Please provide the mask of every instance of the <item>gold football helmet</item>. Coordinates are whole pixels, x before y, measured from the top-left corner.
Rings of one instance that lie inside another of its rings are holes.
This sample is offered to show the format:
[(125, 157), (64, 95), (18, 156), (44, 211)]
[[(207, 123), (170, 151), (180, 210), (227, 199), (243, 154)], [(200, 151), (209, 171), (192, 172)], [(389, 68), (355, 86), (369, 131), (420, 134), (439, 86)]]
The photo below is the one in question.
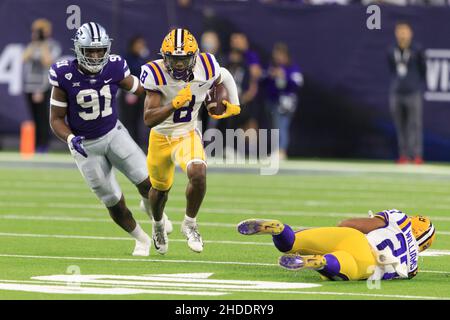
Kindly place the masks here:
[(419, 247), (419, 253), (425, 250), (431, 246), (435, 238), (435, 229), (429, 218), (422, 216), (418, 215), (411, 218), (412, 231), (415, 238)]
[(163, 57), (165, 66), (168, 72), (174, 79), (188, 81), (193, 71), (195, 64), (198, 51), (199, 51), (197, 42), (194, 36), (186, 29), (177, 28), (172, 30), (167, 34), (162, 43), (160, 52)]

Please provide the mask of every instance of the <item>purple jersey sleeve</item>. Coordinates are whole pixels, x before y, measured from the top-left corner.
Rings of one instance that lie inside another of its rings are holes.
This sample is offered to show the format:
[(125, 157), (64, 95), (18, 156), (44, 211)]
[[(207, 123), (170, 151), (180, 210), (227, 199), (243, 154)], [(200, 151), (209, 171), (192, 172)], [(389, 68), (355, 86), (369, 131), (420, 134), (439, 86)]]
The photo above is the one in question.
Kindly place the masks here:
[(109, 60), (109, 64), (111, 71), (112, 76), (113, 74), (113, 82), (117, 82), (118, 83), (131, 74), (127, 63), (125, 59), (118, 55), (110, 55)]
[(48, 75), (50, 84), (56, 87), (60, 87), (64, 89), (65, 83), (66, 81), (70, 80), (71, 76), (70, 71), (71, 61), (67, 60), (60, 60), (51, 65)]

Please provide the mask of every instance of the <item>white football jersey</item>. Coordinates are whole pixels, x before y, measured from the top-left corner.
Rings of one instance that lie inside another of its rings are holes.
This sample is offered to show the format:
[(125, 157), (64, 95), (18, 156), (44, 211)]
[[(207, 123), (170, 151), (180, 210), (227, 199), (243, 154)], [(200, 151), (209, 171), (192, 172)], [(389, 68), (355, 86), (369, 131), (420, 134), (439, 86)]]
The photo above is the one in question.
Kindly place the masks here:
[[(197, 127), (197, 119), (200, 108), (206, 97), (208, 91), (221, 74), (220, 66), (213, 55), (208, 53), (200, 53), (197, 57), (193, 72), (194, 77), (190, 84), (192, 95), (192, 101), (174, 112), (173, 114), (158, 125), (153, 128), (157, 132), (164, 135), (177, 136), (183, 135)], [(182, 80), (174, 80), (165, 69), (163, 61), (164, 60), (160, 59), (146, 63), (141, 68), (140, 83), (147, 90), (156, 91), (162, 93), (162, 105), (166, 105), (170, 103), (177, 94), (187, 84)]]
[(411, 222), (406, 214), (396, 209), (392, 209), (376, 213), (373, 217), (374, 219), (379, 218), (383, 219), (386, 223), (385, 227), (377, 229), (367, 234), (366, 236), (375, 254), (378, 263), (373, 274), (370, 279), (375, 280), (385, 280), (397, 278), (408, 278), (413, 276), (417, 273), (418, 267), (418, 259), (419, 249), (415, 238), (412, 232)]

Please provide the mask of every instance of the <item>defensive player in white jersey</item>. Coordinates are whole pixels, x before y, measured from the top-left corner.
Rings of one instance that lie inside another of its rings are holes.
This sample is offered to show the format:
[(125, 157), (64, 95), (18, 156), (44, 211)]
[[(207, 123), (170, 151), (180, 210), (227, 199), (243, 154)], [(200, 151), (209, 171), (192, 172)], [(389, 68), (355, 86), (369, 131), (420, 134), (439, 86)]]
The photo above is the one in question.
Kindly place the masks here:
[(262, 234), (271, 234), (275, 245), (279, 251), (285, 253), (279, 260), (279, 264), (283, 267), (290, 270), (313, 269), (319, 272), (324, 280), (358, 280), (367, 279), (374, 280), (411, 279), (418, 273), (418, 253), (430, 247), (435, 238), (435, 229), (429, 218), (421, 216), (408, 217), (405, 213), (395, 209), (379, 212), (374, 215), (370, 213), (370, 218), (355, 218), (342, 221), (338, 227), (330, 227), (305, 229), (294, 232), (291, 227), (276, 220), (251, 219), (242, 221), (238, 226), (238, 232), (245, 235)]
[[(142, 196), (142, 203), (147, 213), (151, 216), (148, 194), (151, 187), (147, 172), (145, 155), (130, 136), (127, 130), (118, 120), (115, 95), (119, 88), (139, 95), (145, 93), (136, 76), (132, 76), (125, 60), (117, 55), (110, 55), (111, 40), (103, 27), (96, 22), (84, 23), (77, 31), (74, 40), (74, 49), (77, 59), (58, 61), (49, 69), (49, 80), (53, 87), (51, 96), (50, 125), (56, 136), (68, 144), (71, 153), (82, 175), (91, 189), (107, 208), (113, 220), (136, 240), (133, 256), (148, 256), (152, 241), (135, 220), (127, 206), (123, 195), (112, 168), (117, 168), (135, 185)], [(173, 228), (167, 218), (168, 229)]]
[(224, 113), (220, 115), (210, 115), (216, 119), (226, 118), (240, 113), (239, 101), (235, 82), (228, 70), (220, 67), (213, 55), (206, 53), (199, 53), (197, 42), (193, 35), (187, 30), (178, 28), (169, 32), (163, 40), (160, 52), (163, 59), (152, 61), (142, 66), (140, 80), (146, 92), (144, 111), (144, 121), (147, 126), (152, 128), (149, 139), (147, 162), (152, 188), (149, 193), (149, 197), (155, 221), (156, 239), (154, 243), (159, 253), (164, 254), (168, 249), (168, 239), (164, 224), (163, 210), (168, 198), (168, 193), (173, 183), (175, 164), (179, 165), (187, 174), (189, 180), (186, 191), (187, 206), (181, 229), (188, 241), (188, 246), (195, 252), (201, 252), (203, 248), (203, 242), (197, 227), (196, 217), (206, 192), (206, 159), (200, 134), (196, 129), (197, 116), (209, 90), (214, 86), (223, 84), (228, 91), (229, 101), (222, 101), (226, 108)]

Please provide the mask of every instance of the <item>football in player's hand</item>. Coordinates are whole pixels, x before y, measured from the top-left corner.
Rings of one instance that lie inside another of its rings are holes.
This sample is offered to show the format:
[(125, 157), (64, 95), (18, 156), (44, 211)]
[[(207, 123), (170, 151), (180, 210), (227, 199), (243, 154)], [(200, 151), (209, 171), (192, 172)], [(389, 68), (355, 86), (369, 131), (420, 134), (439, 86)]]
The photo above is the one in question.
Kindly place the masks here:
[(220, 115), (224, 113), (226, 109), (222, 102), (223, 100), (227, 100), (228, 102), (228, 94), (227, 90), (223, 84), (218, 84), (209, 90), (207, 96), (205, 100), (205, 105), (209, 113), (215, 115)]

